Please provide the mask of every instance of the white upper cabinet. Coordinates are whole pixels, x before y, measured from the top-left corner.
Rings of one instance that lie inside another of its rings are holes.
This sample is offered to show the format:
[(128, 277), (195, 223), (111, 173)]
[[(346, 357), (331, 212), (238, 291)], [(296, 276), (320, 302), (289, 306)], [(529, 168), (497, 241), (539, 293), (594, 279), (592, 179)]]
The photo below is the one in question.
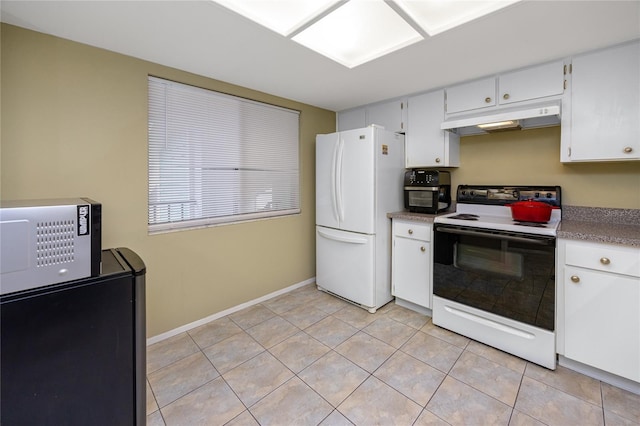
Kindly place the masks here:
[(450, 114), (466, 111), (471, 111), (496, 105), (496, 79), (492, 77), (454, 86), (446, 89), (447, 99), (446, 111)]
[(365, 107), (358, 108), (342, 111), (337, 114), (337, 131), (343, 131), (357, 129), (361, 128), (366, 127), (366, 111)]
[(566, 123), (570, 126), (567, 132), (563, 131), (561, 146), (561, 161), (607, 161), (640, 160), (640, 40), (630, 43), (573, 57), (572, 62), (570, 120), (563, 119), (563, 127)]
[(405, 115), (404, 100), (396, 100), (392, 101), (366, 106), (366, 126), (374, 124), (384, 127), (387, 130), (398, 133), (405, 133), (404, 125)]
[(564, 90), (564, 62), (561, 60), (507, 73), (446, 88), (447, 101), (446, 112), (452, 114), (467, 112), (473, 113), (485, 108), (507, 106), (518, 102), (531, 101), (552, 96), (562, 95)]
[(502, 105), (548, 97), (558, 95), (562, 95), (564, 91), (564, 83), (565, 77), (563, 60), (550, 63), (544, 64), (500, 75), (498, 81), (498, 102)]
[(398, 133), (405, 133), (406, 110), (405, 106), (406, 100), (394, 100), (381, 103), (368, 105), (357, 108), (342, 111), (337, 113), (337, 130), (342, 131), (363, 128), (373, 124), (383, 127), (387, 130)]
[(407, 100), (407, 121), (405, 141), (406, 168), (430, 167), (456, 167), (460, 165), (459, 154), (459, 135), (440, 129), (441, 124), (444, 119), (444, 89), (411, 97)]

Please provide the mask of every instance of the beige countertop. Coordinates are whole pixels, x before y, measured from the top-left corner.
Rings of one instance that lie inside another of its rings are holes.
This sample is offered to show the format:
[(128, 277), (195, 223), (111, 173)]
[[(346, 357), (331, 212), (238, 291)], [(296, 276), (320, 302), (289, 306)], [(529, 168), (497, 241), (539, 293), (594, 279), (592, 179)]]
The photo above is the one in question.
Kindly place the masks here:
[(556, 237), (561, 238), (622, 245), (640, 247), (640, 209), (626, 209), (571, 206), (562, 206), (562, 219)]
[(557, 238), (569, 239), (614, 244), (618, 244), (637, 247), (640, 247), (640, 225), (611, 223), (595, 222), (562, 219), (557, 232)]
[(399, 212), (387, 213), (387, 217), (391, 219), (410, 220), (427, 223), (433, 223), (434, 218), (440, 215), (451, 213), (453, 211), (447, 211), (436, 214), (413, 213), (408, 211), (397, 211)]

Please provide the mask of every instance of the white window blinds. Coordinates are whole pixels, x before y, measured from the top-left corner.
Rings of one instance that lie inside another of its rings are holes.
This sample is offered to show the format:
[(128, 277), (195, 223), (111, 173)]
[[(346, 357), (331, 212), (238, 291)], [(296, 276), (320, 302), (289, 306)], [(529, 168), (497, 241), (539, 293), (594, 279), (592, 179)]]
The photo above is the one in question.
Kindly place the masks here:
[(149, 150), (148, 179), (149, 184), (148, 219), (150, 232), (163, 231), (175, 228), (188, 228), (220, 223), (299, 213), (299, 112), (149, 76), (148, 146)]

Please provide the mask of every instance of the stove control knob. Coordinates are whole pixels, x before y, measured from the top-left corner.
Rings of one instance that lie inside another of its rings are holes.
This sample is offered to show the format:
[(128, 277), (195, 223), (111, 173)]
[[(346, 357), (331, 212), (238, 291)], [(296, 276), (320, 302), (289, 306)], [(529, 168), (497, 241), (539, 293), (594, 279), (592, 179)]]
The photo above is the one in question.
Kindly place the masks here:
[(534, 197), (537, 198), (541, 197), (540, 196), (540, 194), (541, 193), (538, 192), (534, 193)]
[(546, 198), (553, 198), (553, 194), (551, 193), (547, 193), (546, 196)]

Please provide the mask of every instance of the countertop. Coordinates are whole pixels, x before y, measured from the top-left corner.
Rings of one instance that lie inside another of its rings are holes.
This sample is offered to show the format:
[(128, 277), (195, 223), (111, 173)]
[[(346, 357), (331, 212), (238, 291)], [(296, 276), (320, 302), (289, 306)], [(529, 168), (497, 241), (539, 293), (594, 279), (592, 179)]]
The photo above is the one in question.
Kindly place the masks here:
[(571, 206), (562, 206), (562, 219), (556, 237), (561, 238), (594, 242), (640, 247), (640, 209), (618, 209)]
[[(563, 206), (562, 219), (557, 234), (558, 238), (578, 240), (611, 244), (617, 244), (635, 247), (640, 247), (640, 209), (627, 209), (605, 208), (573, 206)], [(437, 214), (429, 214), (413, 213), (406, 211), (400, 211), (386, 214), (391, 219), (410, 220), (427, 223), (433, 223), (434, 218), (440, 215), (451, 213), (453, 209)]]
[(453, 211), (447, 211), (437, 214), (432, 214), (414, 213), (407, 211), (397, 211), (399, 212), (388, 213), (387, 217), (391, 219), (409, 220), (427, 223), (433, 223), (434, 218), (440, 215), (451, 213)]

